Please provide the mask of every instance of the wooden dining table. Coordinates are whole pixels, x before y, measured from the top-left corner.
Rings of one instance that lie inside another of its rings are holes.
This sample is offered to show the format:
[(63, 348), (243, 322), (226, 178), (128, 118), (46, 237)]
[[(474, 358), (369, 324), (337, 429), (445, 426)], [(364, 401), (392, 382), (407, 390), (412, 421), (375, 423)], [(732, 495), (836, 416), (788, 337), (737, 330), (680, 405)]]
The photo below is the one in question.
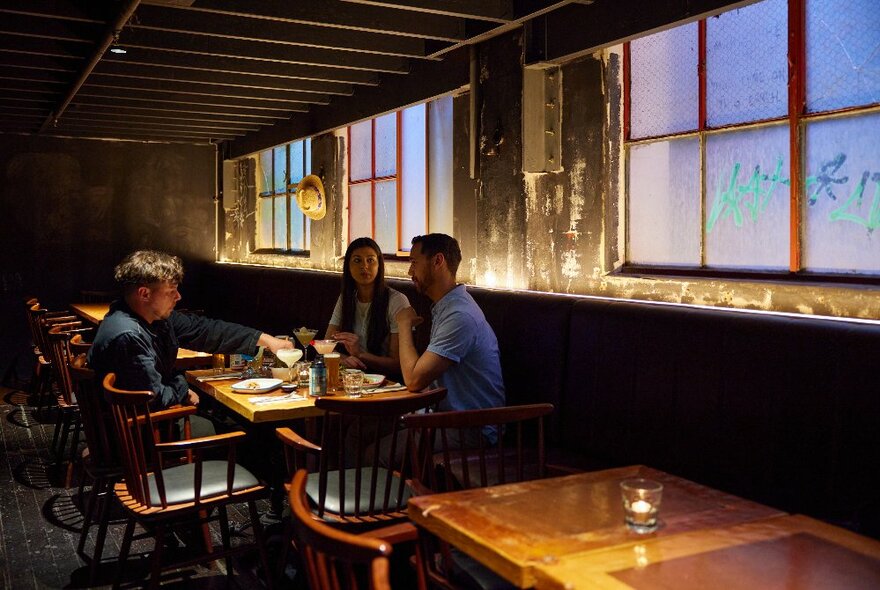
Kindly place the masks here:
[(834, 589), (863, 590), (880, 588), (880, 542), (801, 515), (790, 515), (713, 528), (696, 530), (675, 535), (647, 537), (639, 542), (622, 544), (605, 551), (585, 551), (566, 555), (535, 567), (536, 590), (632, 589), (643, 590), (702, 590), (708, 588), (722, 588), (726, 590), (755, 590), (759, 589), (816, 590)]
[[(213, 369), (186, 371), (186, 378), (191, 387), (201, 394), (208, 396), (218, 403), (234, 412), (248, 423), (255, 424), (270, 424), (323, 415), (323, 411), (315, 407), (316, 398), (309, 396), (307, 387), (301, 387), (296, 391), (300, 398), (277, 402), (260, 404), (252, 402), (252, 398), (261, 398), (272, 397), (283, 398), (286, 394), (280, 388), (266, 393), (233, 390), (232, 385), (240, 381), (239, 377), (215, 379), (217, 375)], [(406, 396), (413, 395), (405, 389), (395, 391), (386, 391), (366, 396), (364, 400), (397, 396)], [(394, 387), (397, 383), (387, 383), (382, 387)], [(346, 395), (340, 391), (334, 395)]]
[[(516, 586), (531, 589), (537, 582), (539, 568), (558, 563), (567, 558), (620, 547), (632, 547), (653, 539), (661, 539), (695, 531), (716, 529), (781, 516), (783, 512), (644, 466), (632, 466), (606, 470), (412, 498), (409, 502), (409, 517), (417, 525), (458, 548)], [(619, 482), (634, 476), (660, 481), (664, 486), (659, 528), (653, 533), (641, 536), (625, 527)]]
[[(74, 303), (69, 306), (73, 313), (85, 321), (95, 326), (99, 325), (108, 312), (109, 314), (110, 304), (99, 302), (97, 303)], [(175, 366), (182, 369), (193, 369), (203, 367), (210, 366), (212, 354), (183, 348), (179, 348), (176, 361)]]

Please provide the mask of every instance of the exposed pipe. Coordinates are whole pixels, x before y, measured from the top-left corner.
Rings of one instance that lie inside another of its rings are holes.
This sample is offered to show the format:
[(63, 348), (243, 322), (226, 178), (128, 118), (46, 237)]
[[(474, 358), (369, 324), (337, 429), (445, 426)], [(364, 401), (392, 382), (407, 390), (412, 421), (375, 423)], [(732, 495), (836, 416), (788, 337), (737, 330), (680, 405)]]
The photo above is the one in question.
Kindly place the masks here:
[(70, 89), (58, 108), (48, 116), (38, 131), (42, 132), (56, 124), (88, 77), (109, 48), (117, 38), (122, 29), (127, 23), (139, 5), (141, 0), (129, 0), (114, 22), (109, 28), (101, 42), (96, 48), (88, 63)]

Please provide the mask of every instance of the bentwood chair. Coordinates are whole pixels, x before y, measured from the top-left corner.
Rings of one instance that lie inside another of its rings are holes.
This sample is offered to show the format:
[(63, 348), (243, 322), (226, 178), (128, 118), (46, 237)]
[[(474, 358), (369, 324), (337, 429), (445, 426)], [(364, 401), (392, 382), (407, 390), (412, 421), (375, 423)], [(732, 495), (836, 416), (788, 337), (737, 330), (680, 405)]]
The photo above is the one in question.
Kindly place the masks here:
[[(256, 549), (266, 576), (267, 585), (271, 587), (267, 557), (256, 501), (268, 496), (268, 488), (246, 469), (235, 462), (236, 443), (246, 435), (241, 431), (163, 443), (157, 435), (158, 429), (149, 406), (153, 392), (121, 390), (115, 386), (116, 375), (111, 372), (103, 381), (106, 400), (110, 407), (123, 468), (123, 479), (115, 484), (114, 493), (129, 518), (121, 545), (119, 563), (121, 572), (128, 557), (136, 523), (140, 523), (155, 540), (151, 558), (150, 588), (158, 587), (162, 568), (189, 566), (222, 558), (226, 561), (227, 575), (233, 577), (232, 556)], [(214, 520), (219, 523), (223, 549), (208, 547), (205, 552), (181, 559), (174, 563), (163, 564), (163, 539), (166, 533), (181, 527), (205, 526)], [(255, 542), (231, 546), (227, 506), (234, 503), (247, 503)], [(165, 416), (189, 416), (197, 410), (189, 406), (167, 410)], [(205, 452), (226, 448), (226, 459), (206, 459)]]
[(48, 398), (52, 388), (51, 357), (46, 335), (49, 328), (56, 324), (76, 321), (78, 319), (63, 311), (50, 312), (34, 299), (30, 299), (26, 308), (28, 322), (33, 340), (34, 368), (32, 372), (32, 376), (30, 392), (37, 400), (37, 413), (39, 414), (43, 407), (43, 400)]
[[(546, 477), (543, 418), (553, 412), (553, 404), (533, 404), (485, 409), (406, 415), (401, 421), (417, 435), (412, 486), (420, 494), (505, 484)], [(419, 588), (509, 588), (507, 583), (477, 562), (456, 550), (420, 527), (416, 549)], [(488, 429), (494, 432), (495, 442), (489, 442)], [(477, 441), (472, 446), (460, 441)]]
[(390, 590), (388, 558), (392, 551), (391, 544), (380, 539), (347, 533), (315, 520), (306, 491), (309, 475), (305, 469), (296, 472), (290, 485), (289, 496), (295, 548), (302, 560), (310, 590), (330, 590), (366, 588), (373, 590)]

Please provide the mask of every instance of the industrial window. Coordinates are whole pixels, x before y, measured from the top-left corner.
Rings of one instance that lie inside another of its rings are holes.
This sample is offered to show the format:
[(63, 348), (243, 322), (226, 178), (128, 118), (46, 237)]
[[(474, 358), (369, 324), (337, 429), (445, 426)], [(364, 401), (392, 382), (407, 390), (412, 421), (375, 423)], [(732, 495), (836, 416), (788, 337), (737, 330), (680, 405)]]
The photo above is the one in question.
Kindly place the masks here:
[(880, 118), (880, 4), (874, 0), (768, 0), (635, 40), (624, 46), (625, 120), (627, 176), (627, 266), (783, 273), (880, 275)]
[(298, 208), (295, 197), (296, 187), (299, 182), (311, 170), (311, 139), (302, 140), (260, 152), (257, 158), (256, 182), (257, 200), (257, 228), (256, 245), (259, 250), (302, 252), (309, 250), (310, 221)]
[(428, 233), (428, 111), (432, 104), (424, 103), (358, 123), (348, 127), (349, 185), (349, 241), (362, 236), (373, 237), (385, 254), (402, 255), (409, 251), (412, 236)]

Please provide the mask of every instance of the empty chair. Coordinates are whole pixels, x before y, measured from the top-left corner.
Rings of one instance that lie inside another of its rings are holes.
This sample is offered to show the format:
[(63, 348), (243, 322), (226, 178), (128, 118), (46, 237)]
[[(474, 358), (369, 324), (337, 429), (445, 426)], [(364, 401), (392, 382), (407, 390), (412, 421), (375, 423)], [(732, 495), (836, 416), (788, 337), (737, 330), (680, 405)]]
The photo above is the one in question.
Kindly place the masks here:
[(366, 588), (373, 590), (390, 590), (388, 557), (392, 551), (390, 543), (364, 535), (350, 534), (315, 520), (306, 491), (309, 476), (307, 470), (299, 470), (295, 474), (290, 485), (289, 498), (291, 508), (295, 547), (301, 558), (311, 590), (328, 590)]
[(59, 466), (63, 463), (69, 440), (68, 464), (64, 481), (65, 487), (70, 486), (81, 427), (78, 407), (69, 371), (69, 361), (71, 357), (70, 340), (82, 330), (80, 321), (54, 324), (46, 333), (46, 341), (49, 351), (57, 389), (57, 414), (51, 449)]
[[(129, 552), (136, 522), (142, 524), (156, 541), (151, 557), (150, 587), (158, 587), (161, 570), (165, 567), (180, 567), (225, 558), (228, 575), (233, 576), (231, 556), (256, 549), (265, 572), (269, 571), (261, 526), (255, 502), (268, 495), (268, 489), (250, 472), (235, 462), (235, 443), (246, 435), (242, 431), (163, 443), (158, 436), (158, 427), (148, 405), (152, 398), (151, 391), (127, 391), (115, 387), (116, 375), (110, 372), (103, 381), (106, 399), (110, 407), (123, 465), (123, 479), (114, 485), (114, 493), (129, 518), (120, 550), (120, 573)], [(205, 524), (218, 520), (223, 546), (221, 550), (207, 548), (204, 552), (173, 563), (163, 564), (162, 539), (172, 529)], [(232, 503), (247, 503), (255, 542), (232, 547), (227, 506)], [(195, 407), (190, 406), (166, 410), (161, 413), (163, 418), (187, 416), (196, 412)], [(226, 452), (225, 459), (205, 459), (205, 451), (224, 448)], [(270, 577), (266, 575), (267, 584), (271, 585)], [(192, 462), (185, 461), (191, 455)]]
[[(415, 468), (412, 485), (419, 494), (519, 482), (546, 477), (543, 418), (554, 410), (553, 404), (532, 404), (485, 409), (406, 415), (401, 421), (416, 434)], [(471, 558), (457, 551), (425, 530), (419, 528), (416, 554), (420, 587), (456, 588), (461, 587), (496, 588), (510, 587), (506, 582)], [(491, 444), (484, 435), (489, 429), (494, 430), (496, 441)], [(456, 442), (474, 439), (479, 443), (470, 448)]]
[(289, 428), (278, 428), (276, 432), (285, 445), (289, 468), (297, 469), (306, 465), (303, 461), (304, 453), (317, 455), (318, 470), (309, 475), (306, 490), (318, 518), (350, 525), (374, 526), (405, 518), (406, 503), (411, 492), (402, 474), (408, 471), (411, 440), (401, 428), (400, 418), (404, 415), (437, 404), (446, 394), (445, 387), (417, 394), (407, 393), (389, 397), (364, 398), (324, 397), (316, 399), (315, 407), (324, 411), (321, 441), (319, 445), (305, 439)]

